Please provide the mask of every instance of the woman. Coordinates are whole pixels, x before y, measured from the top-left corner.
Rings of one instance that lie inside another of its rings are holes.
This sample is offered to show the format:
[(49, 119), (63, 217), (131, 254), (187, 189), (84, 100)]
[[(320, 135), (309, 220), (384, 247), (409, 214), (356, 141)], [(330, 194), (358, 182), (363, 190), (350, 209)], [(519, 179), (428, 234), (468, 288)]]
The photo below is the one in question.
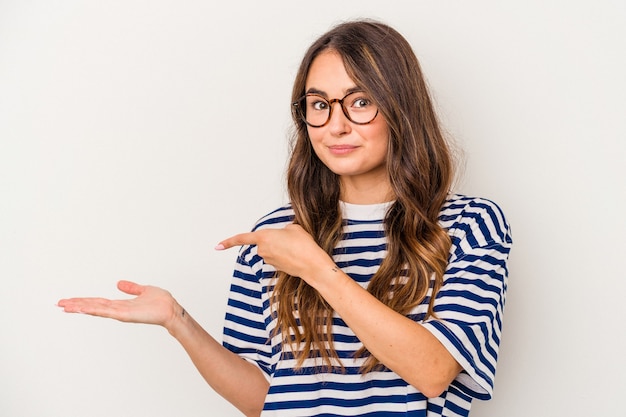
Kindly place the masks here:
[(167, 291), (122, 280), (118, 289), (138, 297), (131, 300), (77, 299), (61, 300), (58, 304), (68, 312), (79, 312), (121, 320), (162, 325), (181, 343), (208, 384), (247, 415), (279, 416), (468, 415), (472, 398), (491, 398), (507, 279), (506, 263), (511, 244), (510, 230), (498, 206), (487, 200), (449, 194), (453, 173), (450, 152), (442, 136), (417, 59), (406, 40), (392, 28), (378, 22), (358, 21), (341, 24), (319, 38), (308, 50), (299, 69), (293, 88), (293, 116), (296, 127), (287, 178), (290, 204), (261, 218), (252, 232), (236, 235), (217, 244), (218, 250), (241, 246), (233, 276), (222, 345), (204, 331)]

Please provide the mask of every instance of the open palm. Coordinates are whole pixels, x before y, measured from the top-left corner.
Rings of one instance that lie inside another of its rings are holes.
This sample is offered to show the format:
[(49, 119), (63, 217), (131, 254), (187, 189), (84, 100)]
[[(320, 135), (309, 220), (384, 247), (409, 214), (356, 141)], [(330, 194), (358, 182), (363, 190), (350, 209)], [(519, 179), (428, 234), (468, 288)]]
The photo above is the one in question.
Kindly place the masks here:
[(70, 313), (80, 313), (115, 319), (124, 322), (129, 322), (161, 325), (167, 328), (168, 324), (182, 309), (169, 292), (158, 287), (141, 285), (128, 281), (118, 281), (117, 288), (124, 293), (136, 296), (135, 298), (120, 300), (114, 300), (93, 297), (62, 299), (58, 302), (58, 306)]

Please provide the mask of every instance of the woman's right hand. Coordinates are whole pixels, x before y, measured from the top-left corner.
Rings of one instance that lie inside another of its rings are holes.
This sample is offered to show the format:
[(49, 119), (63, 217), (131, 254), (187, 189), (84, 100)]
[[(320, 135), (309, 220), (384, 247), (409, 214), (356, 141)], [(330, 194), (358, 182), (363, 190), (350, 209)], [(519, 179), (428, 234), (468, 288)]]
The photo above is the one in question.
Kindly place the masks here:
[(117, 287), (123, 292), (137, 297), (124, 300), (112, 300), (101, 298), (73, 298), (60, 300), (57, 305), (70, 313), (80, 313), (115, 319), (124, 322), (129, 322), (160, 325), (166, 328), (170, 334), (180, 342), (203, 377), (216, 391), (245, 414), (258, 416), (261, 412), (269, 386), (268, 382), (260, 368), (225, 348), (200, 326), (176, 301), (169, 292), (157, 287), (140, 285), (129, 281), (119, 281)]
[(118, 281), (117, 288), (124, 293), (136, 296), (135, 298), (123, 300), (111, 300), (103, 298), (77, 298), (63, 299), (58, 302), (58, 306), (68, 313), (80, 313), (115, 319), (124, 322), (128, 322), (160, 325), (169, 330), (175, 318), (179, 316), (185, 312), (168, 291), (157, 287), (140, 285), (129, 281)]

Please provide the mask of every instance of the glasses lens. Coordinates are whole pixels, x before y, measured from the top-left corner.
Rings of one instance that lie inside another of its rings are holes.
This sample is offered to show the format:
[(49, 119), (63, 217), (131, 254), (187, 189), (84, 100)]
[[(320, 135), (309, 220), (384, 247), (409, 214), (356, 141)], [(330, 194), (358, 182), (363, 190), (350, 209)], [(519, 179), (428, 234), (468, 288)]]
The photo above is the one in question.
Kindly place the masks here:
[(348, 95), (343, 98), (343, 107), (347, 112), (350, 120), (355, 123), (360, 124), (365, 124), (371, 122), (376, 116), (378, 111), (377, 107), (368, 95), (363, 92), (355, 92)]
[(312, 94), (309, 94), (304, 97), (302, 108), (304, 112), (304, 116), (307, 123), (313, 126), (322, 126), (327, 122), (330, 112), (330, 104), (326, 99), (320, 96)]

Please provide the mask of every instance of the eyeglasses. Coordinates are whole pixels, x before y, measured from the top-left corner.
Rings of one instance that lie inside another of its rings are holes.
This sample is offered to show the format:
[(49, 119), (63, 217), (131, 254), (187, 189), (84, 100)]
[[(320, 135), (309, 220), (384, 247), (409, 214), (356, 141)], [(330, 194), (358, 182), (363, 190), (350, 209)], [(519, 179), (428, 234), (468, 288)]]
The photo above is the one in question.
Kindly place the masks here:
[(309, 93), (292, 103), (295, 114), (311, 127), (324, 127), (329, 121), (332, 114), (332, 104), (336, 102), (340, 104), (343, 112), (347, 119), (353, 123), (360, 125), (371, 123), (378, 114), (378, 108), (370, 98), (362, 91), (356, 91), (348, 94), (341, 99), (335, 99), (329, 100), (322, 96), (314, 93)]

